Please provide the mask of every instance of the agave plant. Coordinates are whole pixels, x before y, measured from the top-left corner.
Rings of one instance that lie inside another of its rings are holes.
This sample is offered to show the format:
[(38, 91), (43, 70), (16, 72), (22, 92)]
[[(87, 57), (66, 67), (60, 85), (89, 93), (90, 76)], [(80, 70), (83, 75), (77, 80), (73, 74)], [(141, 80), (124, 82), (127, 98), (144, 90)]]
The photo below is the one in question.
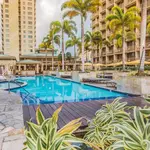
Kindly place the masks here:
[(62, 108), (63, 107), (58, 108), (54, 113), (51, 118), (47, 119), (45, 119), (40, 109), (40, 107), (38, 107), (36, 113), (37, 124), (31, 123), (33, 122), (28, 122), (28, 125), (29, 129), (25, 131), (26, 139), (25, 146), (24, 150), (26, 149), (33, 150), (75, 150), (80, 149), (77, 145), (76, 143), (84, 143), (91, 147), (94, 147), (94, 149), (99, 150), (99, 148), (85, 140), (76, 137), (72, 134), (81, 126), (81, 119), (83, 118), (76, 119), (70, 122), (60, 129), (58, 130), (57, 126), (58, 116)]
[(150, 148), (150, 121), (149, 119), (144, 117), (144, 114), (140, 111), (144, 111), (142, 109), (135, 107), (134, 110), (134, 119), (132, 119), (122, 122), (124, 123), (117, 124), (115, 125), (118, 130), (118, 131), (114, 137), (114, 141), (115, 140), (117, 141), (109, 148), (112, 150), (149, 150)]
[(96, 145), (103, 150), (104, 150), (108, 149), (111, 144), (115, 141), (110, 138), (114, 133), (115, 132), (115, 128), (114, 125), (123, 121), (124, 120), (128, 120), (129, 118), (129, 114), (125, 112), (125, 108), (127, 104), (126, 102), (120, 103), (119, 98), (115, 100), (112, 103), (104, 105), (100, 110), (96, 112), (96, 114), (95, 118), (91, 121), (89, 125), (87, 134), (85, 135), (85, 139), (92, 143)]
[(79, 128), (81, 124), (80, 119), (81, 121), (81, 118), (74, 120), (69, 123), (59, 130), (57, 128), (58, 115), (62, 108), (61, 106), (60, 108), (55, 111), (52, 117), (53, 118), (45, 119), (39, 107), (36, 112), (37, 125), (31, 122), (28, 122), (28, 124), (29, 130), (27, 130), (25, 131), (26, 139), (25, 146), (31, 150), (65, 150), (63, 149), (75, 150), (76, 148), (76, 146), (72, 145), (72, 143), (81, 142), (83, 142), (79, 139), (72, 135), (74, 131), (78, 129)]

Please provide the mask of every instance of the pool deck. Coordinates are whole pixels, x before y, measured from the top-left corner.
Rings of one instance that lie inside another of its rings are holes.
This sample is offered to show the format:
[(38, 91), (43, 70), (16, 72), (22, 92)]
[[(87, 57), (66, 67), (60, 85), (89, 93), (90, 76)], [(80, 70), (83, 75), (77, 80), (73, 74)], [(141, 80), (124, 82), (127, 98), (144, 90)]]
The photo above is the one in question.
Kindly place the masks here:
[[(106, 102), (112, 102), (112, 100), (96, 100), (94, 101), (75, 102), (60, 104), (62, 103), (52, 104), (41, 104), (40, 107), (42, 112), (45, 117), (46, 118), (47, 118), (51, 117), (54, 111), (58, 108), (63, 105), (63, 108), (59, 115), (58, 125), (58, 129), (62, 128), (62, 127), (70, 121), (77, 118), (83, 117), (82, 122), (80, 129), (84, 129), (86, 128), (88, 124), (87, 121), (92, 119), (95, 115), (96, 111), (100, 109), (102, 105), (106, 104)], [(23, 108), (23, 113), (24, 123), (27, 128), (27, 124), (26, 122), (30, 120), (35, 123), (36, 123), (36, 119), (35, 115), (38, 105), (33, 105), (27, 106), (29, 105), (24, 105)], [(139, 106), (141, 107), (145, 105), (145, 102), (142, 97), (131, 97), (127, 98), (124, 98), (120, 100), (122, 101), (126, 101), (128, 104), (128, 106)]]

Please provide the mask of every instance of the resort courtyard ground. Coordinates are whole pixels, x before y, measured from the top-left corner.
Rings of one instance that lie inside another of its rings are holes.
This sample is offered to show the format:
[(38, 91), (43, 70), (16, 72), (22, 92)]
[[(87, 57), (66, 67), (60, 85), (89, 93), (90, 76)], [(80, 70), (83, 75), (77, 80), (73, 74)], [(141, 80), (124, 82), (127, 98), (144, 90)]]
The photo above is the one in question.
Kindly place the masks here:
[[(25, 140), (25, 138), (23, 134), (24, 125), (23, 120), (23, 116), (22, 101), (20, 97), (14, 93), (10, 93), (6, 91), (1, 90), (0, 93), (0, 150), (13, 150), (11, 149), (19, 150), (23, 148), (23, 143)], [(117, 90), (130, 93), (144, 95), (150, 94), (150, 89), (149, 91), (150, 83), (150, 77), (136, 77), (130, 76), (126, 73), (124, 73), (114, 72), (114, 81), (117, 82)], [(85, 77), (96, 77), (96, 72), (92, 72), (80, 76)], [(94, 84), (97, 86), (102, 86), (104, 85)], [(94, 116), (94, 111), (93, 114)], [(16, 146), (17, 143), (17, 148)]]

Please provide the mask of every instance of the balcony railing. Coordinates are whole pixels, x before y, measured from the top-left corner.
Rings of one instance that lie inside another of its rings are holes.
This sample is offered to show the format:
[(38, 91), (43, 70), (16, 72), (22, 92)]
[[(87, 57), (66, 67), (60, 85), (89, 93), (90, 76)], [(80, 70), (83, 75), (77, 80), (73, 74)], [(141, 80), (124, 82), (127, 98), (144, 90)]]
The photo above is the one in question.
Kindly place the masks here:
[(127, 51), (131, 51), (135, 50), (135, 46), (127, 46)]
[(114, 0), (109, 0), (108, 7), (109, 7), (114, 4)]

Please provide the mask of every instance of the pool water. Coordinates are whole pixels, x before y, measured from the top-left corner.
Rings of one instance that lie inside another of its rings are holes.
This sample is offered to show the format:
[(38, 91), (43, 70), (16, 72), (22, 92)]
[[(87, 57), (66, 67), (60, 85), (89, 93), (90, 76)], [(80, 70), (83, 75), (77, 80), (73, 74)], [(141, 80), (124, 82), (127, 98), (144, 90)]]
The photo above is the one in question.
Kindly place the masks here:
[(11, 89), (18, 88), (18, 85), (15, 83), (13, 83), (9, 82), (11, 83), (7, 82), (1, 82), (0, 85), (0, 90), (6, 90), (10, 88)]
[[(21, 77), (20, 76), (19, 81), (23, 81), (27, 82), (27, 85), (25, 87), (13, 90), (12, 91), (21, 95), (23, 99), (24, 104), (40, 104), (55, 103), (74, 102), (91, 100), (108, 99), (110, 99), (120, 97), (127, 97), (127, 94), (120, 93), (118, 92), (112, 91), (105, 89), (87, 85), (86, 84), (78, 83), (62, 79), (54, 77), (48, 76), (37, 76), (33, 77)], [(26, 92), (28, 91), (29, 93)]]

